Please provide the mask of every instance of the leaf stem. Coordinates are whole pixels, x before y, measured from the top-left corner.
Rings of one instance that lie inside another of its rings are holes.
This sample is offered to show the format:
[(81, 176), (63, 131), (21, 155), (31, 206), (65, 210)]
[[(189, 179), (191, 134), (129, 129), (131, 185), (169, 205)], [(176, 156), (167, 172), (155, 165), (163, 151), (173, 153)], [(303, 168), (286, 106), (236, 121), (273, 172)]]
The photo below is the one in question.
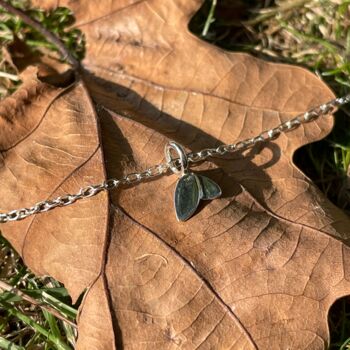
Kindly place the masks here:
[(54, 34), (48, 30), (44, 27), (43, 27), (41, 23), (30, 17), (23, 11), (14, 7), (8, 3), (4, 0), (0, 0), (0, 6), (10, 13), (17, 16), (22, 19), (23, 22), (35, 29), (45, 37), (47, 41), (53, 44), (61, 54), (63, 60), (67, 61), (75, 70), (80, 70), (80, 63), (66, 47), (60, 39)]

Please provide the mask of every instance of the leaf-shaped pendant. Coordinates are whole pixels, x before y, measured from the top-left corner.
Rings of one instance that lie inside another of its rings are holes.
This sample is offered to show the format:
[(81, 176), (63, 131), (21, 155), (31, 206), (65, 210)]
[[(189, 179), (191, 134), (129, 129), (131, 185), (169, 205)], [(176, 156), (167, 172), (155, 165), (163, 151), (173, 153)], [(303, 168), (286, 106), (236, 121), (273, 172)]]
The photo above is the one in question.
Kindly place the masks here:
[[(195, 174), (188, 172), (188, 158), (183, 147), (174, 141), (171, 141), (165, 145), (165, 156), (169, 168), (176, 174), (182, 174), (177, 183), (175, 191), (175, 207), (177, 219), (180, 221), (187, 221), (195, 212), (201, 199), (208, 200), (216, 198), (221, 195), (221, 189), (214, 181), (204, 176)], [(175, 151), (179, 158), (173, 158), (171, 152), (171, 151)]]
[(222, 193), (221, 189), (218, 184), (209, 178), (201, 175), (197, 175), (200, 181), (202, 189), (202, 194), (203, 192), (201, 199), (206, 200), (211, 200), (220, 197)]
[(198, 175), (191, 173), (185, 174), (178, 180), (175, 191), (175, 207), (177, 219), (180, 221), (185, 221), (189, 219), (195, 212), (201, 199), (208, 200), (216, 198), (221, 195), (221, 190), (219, 186), (212, 180), (204, 176)]
[(189, 173), (184, 175), (178, 180), (175, 191), (175, 207), (177, 219), (180, 221), (185, 221), (191, 217), (197, 209), (200, 199), (202, 196), (202, 188), (199, 183), (197, 176), (192, 173)]

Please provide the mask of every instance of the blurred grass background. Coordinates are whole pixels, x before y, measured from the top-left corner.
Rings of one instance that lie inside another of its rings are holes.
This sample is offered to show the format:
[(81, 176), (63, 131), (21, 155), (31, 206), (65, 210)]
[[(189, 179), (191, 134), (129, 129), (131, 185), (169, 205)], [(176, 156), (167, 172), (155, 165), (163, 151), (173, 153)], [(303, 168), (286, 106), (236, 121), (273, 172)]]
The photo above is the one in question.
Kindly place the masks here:
[[(303, 66), (314, 72), (330, 86), (338, 97), (344, 95), (350, 91), (350, 0), (206, 0), (189, 25), (190, 30), (204, 40), (231, 51), (244, 51), (264, 59)], [(13, 293), (5, 292), (0, 295), (0, 349), (74, 349), (76, 329), (63, 320), (55, 317), (41, 307), (24, 300)], [(336, 113), (336, 123), (333, 131), (325, 140), (303, 147), (295, 155), (295, 162), (319, 187), (332, 202), (349, 214), (350, 210), (350, 106), (345, 106)], [(5, 97), (14, 91), (20, 83), (19, 72), (14, 60), (18, 62), (42, 55), (50, 55), (57, 60), (56, 49), (42, 37), (19, 19), (0, 10), (0, 98)], [(73, 306), (65, 288), (50, 278), (37, 278), (24, 266), (21, 260), (3, 238), (0, 241), (0, 279), (10, 285), (25, 292), (40, 303), (54, 308), (67, 320), (74, 321), (78, 304)], [(26, 0), (12, 0), (14, 6), (27, 10), (32, 17), (38, 20), (47, 28), (57, 34), (78, 60), (84, 56), (84, 36), (77, 30), (67, 29), (75, 19), (69, 10), (60, 8), (48, 13), (32, 8)], [(332, 307), (329, 317), (331, 336), (330, 349), (350, 349), (350, 298), (343, 298)]]

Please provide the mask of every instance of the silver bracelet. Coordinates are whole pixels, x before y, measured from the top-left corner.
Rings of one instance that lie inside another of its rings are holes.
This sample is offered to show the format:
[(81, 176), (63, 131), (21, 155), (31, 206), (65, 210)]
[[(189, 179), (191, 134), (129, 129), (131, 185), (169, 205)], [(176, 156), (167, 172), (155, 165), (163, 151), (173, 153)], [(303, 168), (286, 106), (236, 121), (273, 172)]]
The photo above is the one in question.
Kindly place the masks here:
[(221, 145), (216, 148), (207, 148), (197, 152), (193, 152), (186, 154), (182, 146), (171, 140), (165, 147), (165, 153), (166, 163), (158, 164), (138, 173), (131, 173), (120, 179), (110, 178), (99, 184), (88, 186), (80, 189), (78, 193), (74, 194), (67, 194), (51, 200), (40, 201), (31, 207), (18, 209), (5, 213), (0, 214), (0, 223), (5, 223), (9, 221), (18, 221), (32, 215), (48, 211), (57, 207), (61, 207), (70, 205), (81, 199), (88, 198), (96, 195), (102, 191), (108, 191), (124, 185), (128, 185), (140, 182), (145, 179), (161, 176), (169, 171), (181, 175), (176, 185), (174, 202), (177, 219), (180, 221), (184, 221), (190, 218), (195, 212), (201, 199), (208, 200), (216, 198), (221, 195), (221, 189), (214, 181), (204, 176), (192, 173), (188, 169), (191, 164), (203, 161), (210, 157), (219, 157), (232, 152), (245, 150), (259, 143), (273, 140), (279, 137), (283, 133), (288, 132), (297, 128), (301, 125), (315, 120), (322, 116), (332, 114), (338, 107), (350, 102), (350, 93), (346, 96), (334, 99), (280, 124), (274, 128), (265, 131), (255, 137), (244, 140), (233, 144)]

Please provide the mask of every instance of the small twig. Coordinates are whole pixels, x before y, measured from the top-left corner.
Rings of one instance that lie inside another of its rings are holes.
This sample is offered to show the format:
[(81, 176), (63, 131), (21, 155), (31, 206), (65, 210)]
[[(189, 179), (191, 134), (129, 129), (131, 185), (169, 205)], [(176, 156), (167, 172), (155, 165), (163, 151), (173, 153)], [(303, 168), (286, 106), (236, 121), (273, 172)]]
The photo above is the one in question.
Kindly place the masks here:
[(30, 303), (47, 311), (53, 315), (57, 318), (67, 323), (73, 327), (77, 329), (77, 325), (73, 322), (62, 315), (56, 310), (53, 308), (47, 305), (42, 303), (34, 298), (24, 293), (20, 290), (10, 285), (5, 282), (0, 280), (0, 289), (16, 295)]
[(21, 10), (14, 7), (8, 3), (4, 0), (0, 0), (0, 6), (10, 13), (19, 17), (28, 25), (32, 27), (42, 34), (46, 39), (47, 41), (51, 43), (57, 48), (61, 55), (63, 60), (67, 61), (75, 70), (79, 70), (80, 66), (79, 62), (66, 47), (60, 39), (54, 34), (45, 28), (37, 21), (29, 17), (26, 13)]
[(13, 74), (1, 71), (0, 72), (0, 78), (6, 78), (13, 81), (18, 81), (21, 79), (18, 76)]
[(214, 19), (214, 15), (215, 9), (217, 5), (217, 0), (212, 0), (212, 2), (210, 10), (207, 18), (201, 35), (204, 37), (207, 36), (210, 26)]

